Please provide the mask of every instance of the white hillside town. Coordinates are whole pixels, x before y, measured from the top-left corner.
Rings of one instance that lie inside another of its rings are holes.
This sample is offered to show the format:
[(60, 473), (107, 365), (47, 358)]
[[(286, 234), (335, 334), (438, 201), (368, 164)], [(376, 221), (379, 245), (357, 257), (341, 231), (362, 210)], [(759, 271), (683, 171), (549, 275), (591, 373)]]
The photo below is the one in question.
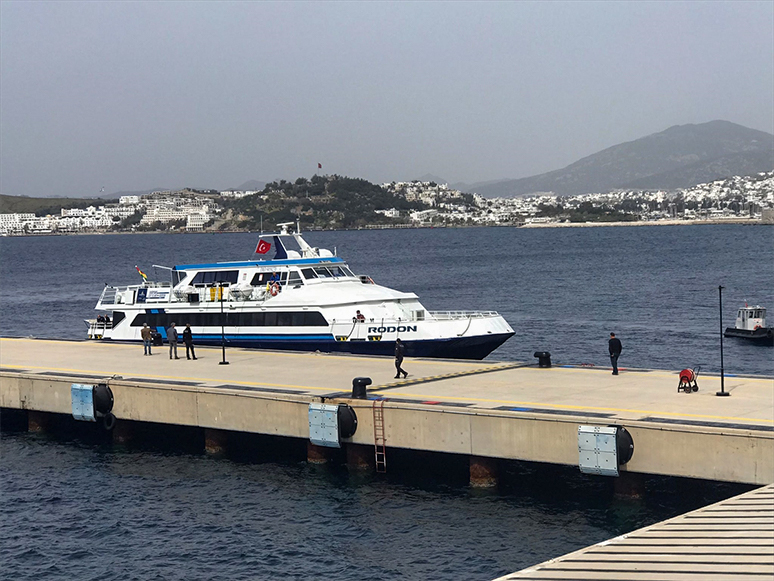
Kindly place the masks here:
[[(483, 225), (510, 225), (543, 226), (625, 221), (632, 223), (671, 223), (682, 221), (733, 221), (774, 223), (774, 171), (748, 176), (738, 176), (676, 190), (619, 190), (570, 196), (557, 196), (550, 192), (514, 198), (488, 198), (452, 189), (446, 184), (422, 181), (389, 182), (380, 186), (387, 192), (424, 205), (425, 209), (409, 211), (383, 207), (375, 211), (395, 222), (371, 226), (375, 228), (396, 227)], [(178, 191), (158, 191), (145, 195), (122, 196), (117, 202), (84, 208), (62, 209), (59, 215), (37, 216), (31, 213), (0, 213), (0, 232), (1, 236), (103, 232), (112, 230), (135, 231), (151, 230), (206, 231), (223, 213), (222, 203), (256, 195), (262, 192), (229, 190), (205, 194), (187, 189)]]
[(36, 216), (30, 213), (20, 214), (0, 214), (0, 235), (62, 234), (69, 233), (103, 232), (108, 231), (134, 217), (131, 231), (155, 225), (174, 223), (169, 229), (173, 230), (200, 231), (223, 210), (211, 196), (202, 196), (190, 190), (174, 191), (158, 191), (142, 196), (121, 196), (118, 202), (84, 208), (62, 209), (59, 215)]
[[(619, 190), (570, 196), (557, 196), (550, 192), (514, 198), (485, 198), (476, 194), (466, 194), (432, 182), (399, 182), (385, 183), (382, 187), (411, 201), (423, 201), (433, 209), (410, 213), (411, 222), (433, 224), (475, 224), (504, 225), (518, 223), (537, 225), (593, 221), (581, 219), (586, 215), (592, 217), (606, 210), (628, 215), (623, 219), (633, 222), (671, 222), (677, 220), (704, 221), (721, 220), (774, 221), (774, 171), (744, 177), (738, 176), (676, 190)], [(396, 216), (396, 209), (379, 211), (389, 216)]]

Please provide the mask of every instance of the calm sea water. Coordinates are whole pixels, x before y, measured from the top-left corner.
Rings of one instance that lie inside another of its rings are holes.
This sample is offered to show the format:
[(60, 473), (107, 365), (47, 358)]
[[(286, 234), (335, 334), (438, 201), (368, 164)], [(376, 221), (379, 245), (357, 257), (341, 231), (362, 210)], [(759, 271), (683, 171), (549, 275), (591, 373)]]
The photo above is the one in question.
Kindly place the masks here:
[[(415, 462), (384, 476), (351, 474), (341, 466), (312, 466), (304, 462), (216, 459), (155, 446), (117, 447), (82, 437), (4, 432), (0, 440), (0, 579), (279, 579), (315, 577), (329, 579), (490, 579), (746, 490), (743, 486), (650, 477), (644, 479), (645, 496), (638, 500), (613, 495), (612, 479), (585, 477), (575, 469), (511, 464), (499, 490), (484, 492), (468, 489), (464, 464), (446, 472)], [(625, 344), (621, 365), (675, 369), (700, 364), (711, 370), (719, 368), (717, 285), (724, 285), (725, 324), (732, 324), (735, 309), (746, 300), (774, 308), (774, 229), (769, 227), (689, 226), (528, 230), (509, 228), (309, 233), (311, 244), (337, 249), (357, 273), (369, 274), (379, 283), (417, 293), (428, 309), (490, 309), (500, 311), (519, 332), (490, 358), (529, 360), (535, 349), (548, 349), (557, 362), (606, 364), (606, 335), (613, 329)], [(81, 338), (103, 284), (137, 283), (135, 264), (150, 274), (152, 265), (249, 258), (257, 237), (245, 234), (94, 236), (0, 239), (1, 274), (0, 325), (4, 336)], [(772, 373), (772, 349), (725, 341), (725, 366), (728, 373)]]
[[(417, 293), (428, 310), (499, 310), (518, 333), (489, 357), (498, 360), (533, 360), (534, 350), (549, 350), (558, 363), (608, 365), (607, 338), (613, 330), (625, 345), (620, 366), (676, 369), (701, 365), (704, 371), (720, 370), (718, 286), (723, 285), (724, 325), (734, 324), (736, 309), (748, 301), (774, 309), (774, 226), (713, 225), (709, 226), (613, 227), (532, 229), (502, 228), (313, 232), (306, 235), (310, 244), (337, 250), (357, 274), (369, 274), (377, 283)], [(140, 282), (135, 265), (153, 277), (153, 264), (167, 265), (252, 258), (257, 236), (253, 234), (161, 234), (15, 238), (1, 238), (2, 290), (0, 297), (2, 335), (85, 339), (84, 318), (94, 317), (94, 306), (105, 283), (128, 284)], [(725, 368), (728, 373), (773, 374), (772, 350), (736, 340), (724, 340)], [(166, 272), (158, 270), (161, 281)]]

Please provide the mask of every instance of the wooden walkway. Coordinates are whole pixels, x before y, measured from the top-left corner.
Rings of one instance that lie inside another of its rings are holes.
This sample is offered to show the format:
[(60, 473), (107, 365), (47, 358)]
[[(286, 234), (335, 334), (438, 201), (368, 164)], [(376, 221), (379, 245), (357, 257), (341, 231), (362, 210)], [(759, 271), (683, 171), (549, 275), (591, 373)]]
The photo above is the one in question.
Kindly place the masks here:
[(517, 580), (583, 580), (648, 581), (726, 581), (741, 579), (751, 581), (774, 580), (774, 484), (744, 494), (598, 544), (501, 578), (496, 581)]

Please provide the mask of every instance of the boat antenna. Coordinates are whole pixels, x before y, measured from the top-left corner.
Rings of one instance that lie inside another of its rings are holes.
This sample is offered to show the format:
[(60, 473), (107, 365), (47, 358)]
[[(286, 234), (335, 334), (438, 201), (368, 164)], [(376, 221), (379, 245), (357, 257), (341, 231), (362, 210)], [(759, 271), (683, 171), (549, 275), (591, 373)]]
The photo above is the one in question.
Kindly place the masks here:
[(300, 224), (300, 218), (297, 217), (296, 226), (296, 233), (299, 234), (301, 233)]
[(261, 235), (263, 234), (262, 217), (262, 213), (260, 216), (260, 233)]

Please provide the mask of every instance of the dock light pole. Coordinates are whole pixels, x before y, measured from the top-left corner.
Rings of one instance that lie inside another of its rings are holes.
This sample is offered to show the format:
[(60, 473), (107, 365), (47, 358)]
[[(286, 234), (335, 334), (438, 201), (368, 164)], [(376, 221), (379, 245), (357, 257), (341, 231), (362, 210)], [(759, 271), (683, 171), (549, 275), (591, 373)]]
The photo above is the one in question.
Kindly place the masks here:
[(223, 302), (223, 291), (224, 287), (223, 282), (219, 282), (218, 285), (221, 310), (221, 320), (222, 356), (222, 360), (218, 365), (227, 365), (230, 363), (226, 360), (225, 349), (225, 330), (224, 332), (225, 320)]
[(720, 336), (720, 352), (721, 374), (720, 378), (721, 380), (721, 391), (716, 392), (716, 396), (730, 396), (730, 393), (724, 391), (724, 367), (723, 344), (723, 324), (722, 301), (722, 294), (723, 286), (718, 286), (719, 296)]

